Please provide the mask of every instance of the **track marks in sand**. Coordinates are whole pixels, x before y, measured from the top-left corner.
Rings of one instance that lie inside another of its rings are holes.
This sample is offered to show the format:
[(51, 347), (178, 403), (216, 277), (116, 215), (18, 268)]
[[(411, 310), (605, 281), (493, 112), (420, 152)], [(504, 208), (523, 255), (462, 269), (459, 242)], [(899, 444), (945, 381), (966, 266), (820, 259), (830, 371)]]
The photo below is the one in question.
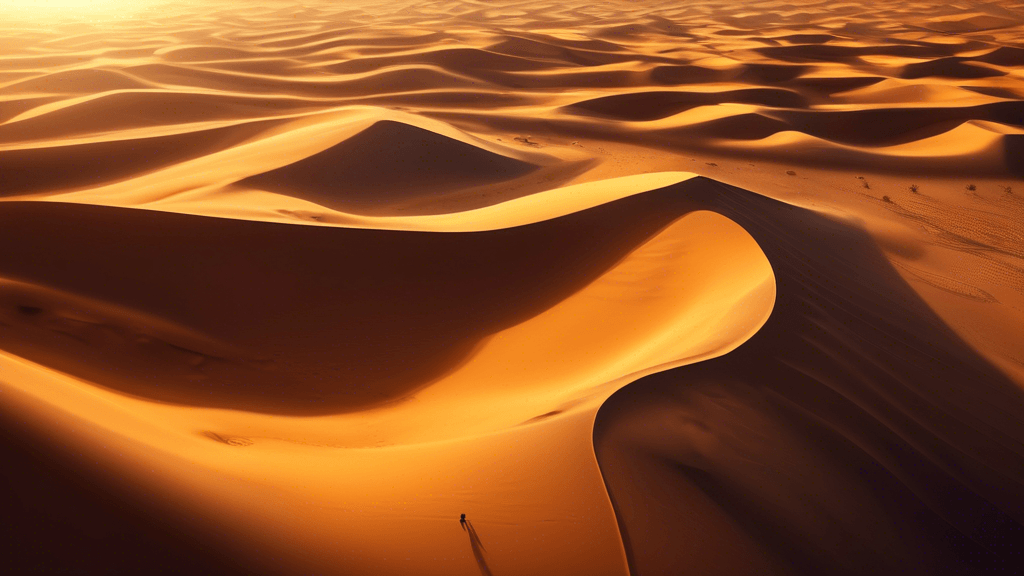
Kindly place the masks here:
[(204, 431), (199, 434), (216, 442), (235, 447), (245, 447), (253, 445), (253, 441), (245, 437), (223, 434), (212, 431)]

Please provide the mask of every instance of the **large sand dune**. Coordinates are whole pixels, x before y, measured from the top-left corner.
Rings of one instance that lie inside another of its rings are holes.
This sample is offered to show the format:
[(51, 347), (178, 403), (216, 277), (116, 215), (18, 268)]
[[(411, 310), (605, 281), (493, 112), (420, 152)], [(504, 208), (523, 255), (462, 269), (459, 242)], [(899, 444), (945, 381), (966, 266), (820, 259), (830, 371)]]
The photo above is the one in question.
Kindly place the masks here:
[[(701, 189), (702, 204), (736, 221), (752, 234), (774, 266), (778, 295), (771, 318), (754, 337), (727, 356), (652, 375), (621, 390), (602, 406), (595, 428), (595, 443), (636, 574), (678, 573), (692, 569), (711, 574), (762, 572), (866, 573), (993, 573), (1013, 567), (1012, 552), (1023, 544), (1021, 486), (1024, 463), (1019, 450), (1024, 430), (1018, 411), (1024, 396), (1019, 387), (980, 358), (920, 301), (862, 232), (833, 220), (734, 188)], [(682, 510), (700, 520), (684, 527), (672, 521)]]
[(5, 562), (18, 574), (640, 574), (1012, 574), (1024, 542), (1024, 41), (1024, 4), (969, 2), (656, 2), (434, 1), (129, 3), (107, 0), (61, 11), (0, 5), (0, 443)]

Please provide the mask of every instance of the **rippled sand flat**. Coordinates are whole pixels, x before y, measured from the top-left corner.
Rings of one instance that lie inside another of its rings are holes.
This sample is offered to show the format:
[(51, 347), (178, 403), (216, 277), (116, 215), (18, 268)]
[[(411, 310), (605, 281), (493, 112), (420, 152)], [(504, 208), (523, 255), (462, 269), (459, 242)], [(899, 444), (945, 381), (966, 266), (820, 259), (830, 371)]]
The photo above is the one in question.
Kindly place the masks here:
[(0, 5), (0, 453), (3, 457), (4, 556), (17, 574), (661, 575), (1013, 573), (1024, 539), (1024, 2), (511, 2), (433, 1), (119, 3), (107, 1), (59, 10)]

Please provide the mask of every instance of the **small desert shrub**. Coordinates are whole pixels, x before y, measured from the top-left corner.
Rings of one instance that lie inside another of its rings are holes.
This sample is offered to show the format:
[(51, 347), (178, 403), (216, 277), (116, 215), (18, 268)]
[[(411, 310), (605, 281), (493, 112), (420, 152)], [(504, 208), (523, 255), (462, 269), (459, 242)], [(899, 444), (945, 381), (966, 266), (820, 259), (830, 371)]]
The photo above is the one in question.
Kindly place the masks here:
[(973, 184), (968, 184), (966, 188), (967, 190), (972, 192), (977, 190), (975, 189), (977, 189), (975, 185)]
[(883, 202), (888, 203), (892, 203), (892, 202), (889, 196), (886, 195), (882, 197)]
[(796, 172), (791, 170), (788, 170), (786, 173), (787, 175), (794, 176), (796, 175)]
[(706, 162), (706, 165), (713, 167), (717, 167), (718, 166), (717, 163), (711, 162)]
[(865, 179), (862, 183), (862, 186), (866, 189), (870, 189), (870, 185)]
[(914, 184), (912, 184), (909, 188), (911, 192), (915, 193), (916, 194), (918, 193), (919, 189), (918, 185)]
[(1004, 189), (1005, 194), (1010, 195), (1014, 194), (1013, 193), (1013, 190), (1011, 186), (1005, 186)]

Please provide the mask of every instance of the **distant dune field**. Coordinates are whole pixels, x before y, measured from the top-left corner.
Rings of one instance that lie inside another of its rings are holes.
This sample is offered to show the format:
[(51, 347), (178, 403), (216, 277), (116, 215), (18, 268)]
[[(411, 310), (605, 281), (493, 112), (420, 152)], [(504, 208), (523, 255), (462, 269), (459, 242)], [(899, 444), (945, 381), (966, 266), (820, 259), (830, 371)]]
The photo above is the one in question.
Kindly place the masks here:
[(96, 1), (0, 5), (0, 442), (4, 562), (17, 574), (659, 575), (836, 574), (1013, 574), (1024, 561), (1024, 2), (541, 1), (143, 2)]

